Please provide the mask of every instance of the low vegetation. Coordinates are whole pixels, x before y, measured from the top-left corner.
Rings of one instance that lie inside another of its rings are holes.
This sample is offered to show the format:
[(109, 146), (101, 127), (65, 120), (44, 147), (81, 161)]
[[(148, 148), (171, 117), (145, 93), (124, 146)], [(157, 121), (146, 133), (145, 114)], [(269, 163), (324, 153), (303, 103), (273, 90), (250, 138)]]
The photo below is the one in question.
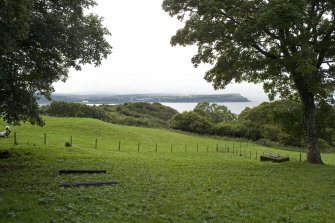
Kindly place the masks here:
[[(323, 154), (323, 159), (329, 164), (325, 166), (317, 166), (297, 161), (299, 152), (263, 147), (247, 141), (233, 141), (222, 138), (213, 138), (158, 129), (130, 127), (111, 124), (97, 120), (85, 118), (60, 118), (44, 117), (46, 124), (43, 128), (24, 124), (19, 127), (13, 127), (10, 137), (0, 139), (1, 150), (7, 149), (11, 154), (9, 158), (0, 160), (0, 222), (178, 222), (332, 222), (335, 217), (335, 192), (329, 185), (335, 184), (334, 168), (335, 160), (334, 154)], [(254, 157), (256, 151), (275, 154), (288, 154), (294, 160), (283, 164), (261, 162)], [(63, 189), (59, 187), (60, 183), (118, 180), (119, 184), (114, 186), (73, 188)], [(58, 175), (59, 169), (107, 169), (107, 174)], [(252, 158), (222, 152), (228, 147), (252, 152)], [(64, 142), (69, 142), (72, 138), (72, 147), (66, 147)], [(17, 145), (12, 144), (16, 133)], [(44, 144), (44, 133), (46, 133), (46, 144)], [(155, 153), (156, 143), (159, 149)], [(219, 153), (215, 150), (219, 144)], [(119, 141), (122, 147), (119, 152)], [(97, 147), (94, 146), (97, 138)]]
[(127, 103), (115, 105), (110, 105), (90, 106), (85, 104), (75, 103), (68, 103), (60, 101), (54, 101), (50, 105), (42, 106), (41, 109), (42, 114), (51, 116), (60, 117), (80, 117), (93, 118), (116, 124), (128, 125), (133, 126), (149, 127), (164, 128), (169, 128), (169, 121), (173, 115), (177, 113), (177, 111), (171, 108), (158, 103), (137, 102), (133, 103)]
[[(193, 111), (181, 113), (174, 116), (171, 121), (172, 128), (195, 133), (216, 135), (237, 138), (243, 138), (255, 141), (269, 146), (280, 145), (303, 147), (305, 146), (302, 129), (302, 115), (301, 104), (297, 102), (288, 100), (279, 100), (272, 102), (265, 102), (260, 105), (253, 108), (248, 108), (243, 111), (237, 116), (231, 113), (225, 106), (221, 106), (204, 102), (199, 104)], [(335, 110), (333, 106), (321, 101), (318, 105), (316, 116), (319, 141), (319, 145), (322, 151), (327, 152), (334, 151), (335, 141)]]

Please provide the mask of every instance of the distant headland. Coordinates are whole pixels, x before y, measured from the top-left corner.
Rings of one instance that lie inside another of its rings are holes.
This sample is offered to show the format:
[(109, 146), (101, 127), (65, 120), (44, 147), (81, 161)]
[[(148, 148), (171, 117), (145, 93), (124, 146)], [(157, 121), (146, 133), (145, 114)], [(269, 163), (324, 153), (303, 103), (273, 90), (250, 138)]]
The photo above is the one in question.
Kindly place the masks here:
[[(195, 95), (173, 95), (151, 94), (136, 94), (114, 95), (85, 95), (63, 94), (52, 94), (52, 100), (57, 101), (74, 102), (78, 103), (99, 104), (117, 104), (129, 102), (151, 102), (174, 103), (195, 103), (203, 101), (214, 102), (250, 102), (249, 99), (239, 94), (229, 94)], [(39, 104), (44, 104), (50, 102), (44, 98), (39, 100)]]

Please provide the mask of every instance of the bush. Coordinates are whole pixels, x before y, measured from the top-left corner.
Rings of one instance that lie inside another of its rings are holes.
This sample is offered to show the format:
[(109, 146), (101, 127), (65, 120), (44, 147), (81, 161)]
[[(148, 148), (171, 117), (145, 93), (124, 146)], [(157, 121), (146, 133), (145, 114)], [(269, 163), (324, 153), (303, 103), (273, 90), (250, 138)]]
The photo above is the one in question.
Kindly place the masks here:
[(261, 138), (263, 139), (259, 139), (259, 140), (255, 142), (258, 144), (269, 147), (279, 147), (281, 144), (280, 143), (271, 141), (267, 139)]
[(184, 131), (202, 134), (209, 134), (214, 132), (215, 127), (213, 123), (212, 123), (207, 119), (201, 116), (194, 112), (182, 112), (184, 113), (177, 114), (172, 117), (170, 124), (173, 129), (176, 129)]
[(223, 136), (241, 138), (241, 137), (245, 137), (242, 133), (241, 127), (240, 123), (236, 122), (222, 122), (218, 124), (217, 125), (215, 131), (216, 135)]
[(318, 145), (321, 151), (324, 152), (330, 152), (334, 150), (334, 148), (333, 147), (329, 145), (327, 141), (323, 139), (318, 139)]

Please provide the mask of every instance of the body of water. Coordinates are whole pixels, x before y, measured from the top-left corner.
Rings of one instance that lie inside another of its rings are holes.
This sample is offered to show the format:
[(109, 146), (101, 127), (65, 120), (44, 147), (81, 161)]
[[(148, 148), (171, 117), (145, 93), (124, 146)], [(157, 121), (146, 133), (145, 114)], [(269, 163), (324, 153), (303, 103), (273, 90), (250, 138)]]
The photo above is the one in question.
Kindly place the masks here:
[[(256, 106), (262, 103), (263, 102), (222, 102), (224, 103), (219, 102), (215, 104), (227, 106), (226, 107), (232, 112), (236, 114), (238, 114), (242, 111), (247, 107), (249, 107), (251, 108)], [(196, 107), (197, 103), (160, 103), (163, 104), (163, 105), (171, 107), (175, 109), (179, 112), (190, 111), (194, 109)]]

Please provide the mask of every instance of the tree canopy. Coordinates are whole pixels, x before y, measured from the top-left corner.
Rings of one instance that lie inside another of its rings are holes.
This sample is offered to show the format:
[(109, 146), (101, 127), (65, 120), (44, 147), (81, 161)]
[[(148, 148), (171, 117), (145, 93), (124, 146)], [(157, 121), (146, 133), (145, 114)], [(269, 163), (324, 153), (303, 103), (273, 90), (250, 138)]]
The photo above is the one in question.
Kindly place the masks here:
[(239, 82), (245, 81), (264, 84), (264, 89), (272, 99), (277, 95), (286, 98), (295, 98), (301, 100), (303, 111), (303, 127), (307, 149), (307, 161), (314, 163), (322, 163), (320, 153), (317, 144), (315, 121), (315, 103), (321, 99), (331, 101), (335, 87), (334, 71), (335, 67), (335, 2), (330, 0), (205, 0), (164, 0), (162, 8), (171, 15), (185, 22), (185, 26), (177, 31), (171, 40), (172, 45), (178, 44), (183, 46), (196, 44), (199, 52), (191, 59), (195, 66), (201, 63), (209, 63), (214, 66), (204, 75), (206, 80), (213, 83), (214, 89), (223, 88), (232, 81)]
[(206, 101), (202, 101), (204, 102), (199, 102), (196, 106), (193, 111), (206, 118), (210, 120), (211, 122), (216, 123), (227, 121), (232, 121), (237, 119), (237, 115), (231, 112), (227, 107), (223, 105), (219, 105), (215, 103), (210, 103)]
[(0, 114), (7, 122), (17, 124), (21, 121), (28, 121), (32, 123), (43, 124), (38, 112), (38, 105), (36, 100), (39, 95), (45, 95), (48, 99), (53, 91), (52, 83), (61, 80), (66, 81), (70, 67), (80, 71), (82, 64), (93, 64), (98, 67), (104, 58), (111, 53), (111, 47), (104, 36), (111, 34), (102, 24), (102, 18), (94, 14), (88, 13), (88, 9), (97, 4), (94, 0), (77, 0), (73, 1), (63, 0), (18, 0), (14, 1), (0, 0), (0, 81)]

